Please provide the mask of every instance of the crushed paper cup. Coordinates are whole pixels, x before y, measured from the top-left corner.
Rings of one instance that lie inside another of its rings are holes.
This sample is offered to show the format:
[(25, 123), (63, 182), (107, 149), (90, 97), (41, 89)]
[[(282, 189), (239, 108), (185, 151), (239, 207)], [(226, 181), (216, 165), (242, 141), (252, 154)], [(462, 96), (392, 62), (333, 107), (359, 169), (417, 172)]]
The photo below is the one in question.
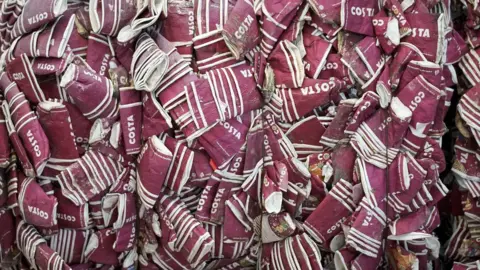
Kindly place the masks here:
[(116, 232), (109, 228), (107, 228), (98, 231), (90, 236), (87, 244), (84, 249), (84, 253), (86, 257), (90, 261), (97, 263), (112, 265), (118, 265), (119, 261), (118, 256), (120, 255), (112, 248), (115, 242), (116, 236)]
[(233, 195), (236, 191), (240, 190), (243, 182), (243, 177), (239, 179), (235, 179), (237, 178), (228, 174), (223, 176), (213, 200), (212, 206), (210, 212), (210, 222), (218, 224), (222, 224), (224, 219), (225, 209), (225, 203), (229, 197)]
[(9, 134), (7, 126), (7, 121), (4, 114), (2, 109), (2, 111), (0, 111), (0, 168), (5, 168), (8, 166), (9, 162), (10, 151)]
[(152, 25), (156, 23), (159, 18), (163, 15), (163, 17), (167, 17), (167, 1), (158, 1), (150, 0), (145, 2), (144, 2), (139, 6), (137, 8), (137, 12), (130, 23), (131, 28), (139, 31), (147, 28)]
[(53, 101), (47, 101), (39, 103), (37, 110), (39, 121), (43, 128), (49, 141), (53, 142), (50, 148), (51, 156), (47, 163), (61, 163), (61, 165), (66, 166), (75, 161), (79, 156), (72, 128), (70, 115), (65, 105), (61, 103)]
[(119, 229), (116, 232), (116, 239), (113, 245), (114, 250), (117, 252), (123, 252), (131, 250), (135, 247), (137, 243), (136, 238), (136, 223), (135, 225), (134, 221), (123, 226)]
[(136, 15), (136, 9), (134, 1), (121, 0), (123, 1), (93, 1), (89, 2), (89, 13), (90, 21), (92, 26), (92, 30), (97, 33), (102, 33), (109, 36), (116, 36), (122, 27), (129, 23), (132, 18)]
[(229, 161), (240, 149), (245, 142), (246, 136), (248, 130), (247, 127), (235, 119), (231, 119), (224, 122), (220, 122), (208, 131), (198, 138), (199, 143), (203, 146), (212, 159), (220, 166)]
[(109, 63), (112, 58), (112, 54), (113, 54), (111, 50), (110, 41), (108, 37), (100, 34), (90, 33), (88, 38), (86, 62), (95, 72), (102, 76), (108, 77), (108, 73)]
[(280, 3), (276, 3), (271, 1), (264, 1), (259, 4), (262, 12), (261, 25), (260, 31), (264, 35), (260, 45), (262, 54), (266, 57), (268, 57), (277, 42), (280, 38), (283, 32), (285, 31), (296, 15), (297, 12), (301, 5), (301, 1), (284, 1)]
[(190, 176), (194, 158), (195, 153), (188, 148), (185, 143), (174, 139), (165, 134), (161, 136), (161, 140), (172, 154), (172, 161), (169, 166), (165, 177), (164, 186), (167, 186), (171, 190), (177, 192), (177, 194), (181, 192), (187, 182), (189, 176)]
[(177, 1), (171, 0), (167, 2), (167, 11), (168, 15), (166, 19), (162, 21), (161, 34), (168, 40), (174, 43), (178, 51), (183, 58), (189, 62), (191, 62), (193, 57), (193, 44), (195, 19), (194, 12), (194, 3), (189, 1)]
[(86, 245), (89, 238), (93, 231), (87, 230), (83, 231), (68, 229), (60, 229), (59, 232), (51, 237), (49, 245), (50, 248), (58, 253), (64, 259), (66, 263), (70, 264), (74, 264), (85, 263), (86, 259), (84, 251)]
[(261, 222), (262, 222), (262, 243), (276, 242), (286, 238), (293, 234), (296, 228), (296, 226), (291, 217), (288, 213), (284, 212), (278, 214), (274, 214), (264, 215)]
[[(347, 218), (355, 210), (355, 206), (351, 197), (351, 194), (353, 186), (348, 181), (340, 180), (328, 194), (326, 197), (309, 217), (305, 220), (304, 227), (307, 233), (316, 241), (322, 244), (322, 246), (328, 247), (329, 242), (341, 229), (341, 225)], [(328, 221), (323, 218), (319, 218), (317, 217), (326, 211), (321, 209), (332, 209), (334, 208), (339, 210), (331, 212), (335, 214), (328, 216)]]
[[(5, 100), (2, 105), (3, 112), (7, 119), (7, 127), (12, 144), (14, 147), (21, 162), (27, 176), (33, 176), (33, 168), (36, 174), (41, 174), (50, 155), (49, 148), (49, 142), (39, 122), (37, 117), (30, 108), (28, 102), (23, 94), (18, 89), (14, 83), (11, 83), (8, 88), (4, 92), (8, 100), (13, 99), (8, 105)], [(15, 112), (15, 115), (11, 115), (10, 112)], [(20, 139), (25, 143), (21, 144)]]
[(144, 146), (138, 157), (137, 178), (137, 187), (138, 193), (143, 204), (148, 209), (152, 208), (158, 198), (161, 189), (166, 176), (166, 171), (172, 160), (172, 153), (156, 136), (152, 136)]
[(139, 153), (141, 148), (142, 127), (140, 126), (142, 122), (142, 109), (141, 94), (132, 87), (119, 87), (120, 99), (119, 112), (124, 144), (126, 153), (130, 155)]
[[(118, 162), (95, 151), (88, 151), (81, 159), (69, 166), (56, 177), (62, 188), (62, 194), (78, 206), (83, 204), (93, 197), (105, 191), (116, 180), (120, 173), (120, 165)], [(82, 183), (82, 185), (78, 185), (78, 183)], [(94, 177), (90, 177), (91, 174)]]
[(305, 81), (300, 89), (282, 88), (276, 90), (275, 95), (279, 96), (282, 101), (281, 114), (283, 119), (287, 122), (292, 122), (301, 118), (315, 108), (329, 103), (332, 98), (336, 97), (341, 93), (346, 90), (344, 82), (335, 78), (327, 80), (321, 80), (305, 79)]
[(143, 139), (148, 138), (153, 135), (157, 135), (173, 127), (172, 120), (171, 116), (167, 112), (163, 106), (159, 103), (153, 93), (142, 93), (142, 102), (143, 106), (142, 111), (142, 125), (141, 134)]
[[(404, 41), (412, 44), (418, 47), (429, 61), (439, 63), (442, 57), (444, 49), (445, 29), (445, 24), (444, 22), (445, 18), (444, 14), (439, 14), (417, 13), (419, 14), (406, 13), (405, 18), (411, 26), (412, 30), (411, 34), (404, 39)], [(419, 19), (420, 15), (422, 19)]]
[(235, 6), (229, 15), (228, 19), (223, 27), (222, 34), (228, 47), (235, 57), (239, 59), (252, 49), (260, 42), (259, 27), (257, 22), (253, 3), (248, 0), (244, 0), (236, 2)]
[(67, 9), (67, 1), (63, 0), (51, 0), (42, 3), (38, 2), (27, 2), (23, 8), (21, 13), (13, 27), (11, 34), (11, 38), (15, 38), (19, 36), (30, 32), (53, 20), (57, 17), (64, 13)]
[(383, 235), (383, 231), (386, 226), (387, 219), (383, 210), (378, 207), (371, 207), (365, 199), (360, 204), (360, 212), (358, 213), (346, 239), (346, 243), (362, 254), (375, 258), (378, 256), (382, 246), (381, 240)]
[(277, 87), (290, 88), (297, 88), (301, 87), (305, 78), (305, 70), (302, 61), (302, 57), (298, 47), (294, 44), (287, 40), (281, 40), (275, 47), (268, 58), (268, 60), (272, 68), (273, 74), (266, 74), (266, 76), (274, 76), (275, 84)]
[(60, 85), (65, 88), (72, 101), (82, 113), (86, 117), (90, 120), (94, 120), (98, 118), (115, 116), (118, 112), (118, 107), (117, 100), (113, 98), (113, 93), (114, 91), (112, 82), (104, 76), (99, 76), (89, 69), (84, 67), (71, 64), (65, 72)]
[(21, 172), (18, 176), (18, 184), (19, 186), (18, 199), (20, 211), (25, 221), (29, 222), (31, 224), (42, 227), (49, 227), (57, 225), (57, 212), (58, 202), (56, 198), (48, 196), (39, 185), (34, 178), (26, 177)]
[(373, 2), (357, 0), (351, 1), (342, 2), (341, 7), (341, 16), (340, 20), (344, 29), (352, 32), (365, 35), (372, 36), (374, 35), (374, 25), (371, 18), (378, 12), (378, 4)]
[(24, 93), (28, 100), (34, 104), (38, 104), (38, 103), (46, 100), (45, 95), (39, 85), (35, 75), (32, 68), (32, 64), (25, 53), (8, 64), (7, 70), (8, 74), (12, 81), (16, 83), (19, 89)]
[(329, 41), (325, 40), (319, 36), (315, 35), (315, 29), (312, 27), (304, 26), (302, 34), (303, 34), (303, 45), (305, 49), (306, 54), (304, 58), (305, 66), (305, 73), (308, 77), (316, 79), (318, 78), (326, 63), (332, 47), (332, 45)]
[(57, 224), (60, 229), (80, 229), (87, 228), (89, 224), (89, 209), (88, 204), (77, 206), (64, 196), (63, 195), (60, 189), (54, 189), (54, 195), (57, 199), (58, 203), (56, 211)]
[(339, 104), (336, 109), (336, 114), (330, 125), (326, 129), (319, 142), (327, 147), (333, 148), (338, 142), (344, 138), (345, 129), (350, 118), (353, 113), (355, 105), (357, 101), (356, 99), (348, 99), (346, 100), (342, 100)]
[(407, 130), (412, 114), (410, 110), (396, 97), (393, 98), (388, 110), (381, 109), (376, 111), (376, 113), (366, 121), (362, 123), (352, 137), (350, 143), (360, 156), (366, 161), (382, 169), (392, 162), (399, 150), (402, 142), (403, 136)]
[(138, 39), (136, 44), (136, 48), (130, 68), (136, 90), (143, 90), (151, 92), (157, 89), (168, 67), (169, 60), (165, 52), (161, 51), (152, 39), (148, 34), (142, 33)]
[(117, 230), (121, 228), (125, 225), (129, 223), (135, 222), (137, 216), (135, 202), (134, 198), (132, 193), (125, 193), (121, 194), (115, 193), (108, 193), (102, 200), (102, 215), (104, 220), (104, 224), (108, 226), (112, 225), (112, 228)]

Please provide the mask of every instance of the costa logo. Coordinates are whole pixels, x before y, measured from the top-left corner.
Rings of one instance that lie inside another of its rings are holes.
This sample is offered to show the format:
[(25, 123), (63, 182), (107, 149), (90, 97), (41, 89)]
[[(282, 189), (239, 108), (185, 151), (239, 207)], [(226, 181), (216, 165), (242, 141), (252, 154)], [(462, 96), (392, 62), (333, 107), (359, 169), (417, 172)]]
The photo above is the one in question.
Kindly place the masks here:
[(409, 109), (413, 112), (417, 108), (419, 103), (421, 103), (421, 102), (425, 96), (424, 92), (418, 92), (416, 96), (414, 98), (410, 103), (409, 105)]
[(47, 12), (43, 12), (35, 15), (27, 19), (29, 25), (34, 24), (35, 24), (42, 21), (47, 19), (48, 17), (48, 16)]
[(37, 68), (42, 70), (53, 71), (55, 70), (55, 66), (51, 64), (42, 63), (38, 63), (37, 66)]
[(219, 188), (213, 202), (211, 212), (213, 214), (217, 212), (217, 210), (225, 189), (223, 188), (220, 189)]
[(129, 241), (127, 247), (127, 248), (131, 248), (133, 246), (136, 235), (136, 231), (135, 226), (132, 226), (132, 229), (130, 235)]
[(78, 137), (75, 138), (76, 143), (88, 143), (88, 138)]
[(39, 216), (44, 219), (48, 219), (49, 217), (48, 213), (47, 213), (44, 211), (43, 211), (36, 207), (30, 206), (28, 206), (28, 210), (29, 212), (38, 216)]
[(339, 229), (341, 225), (346, 219), (346, 217), (343, 217), (339, 220), (327, 230), (327, 234), (330, 234), (334, 232), (338, 229)]
[(351, 7), (351, 14), (355, 16), (369, 17), (373, 17), (374, 15), (374, 10), (373, 8), (357, 7)]
[(105, 54), (102, 60), (102, 61), (99, 73), (100, 75), (104, 76), (107, 69), (109, 58), (110, 60), (110, 56), (109, 54)]
[(189, 31), (189, 35), (192, 36), (194, 35), (194, 13), (193, 11), (189, 11), (188, 14), (188, 23)]
[(88, 76), (99, 82), (102, 82), (101, 78), (95, 74), (92, 73), (86, 69), (83, 69), (83, 73)]
[(268, 141), (268, 136), (266, 135), (264, 135), (264, 143), (263, 141), (265, 151), (268, 156), (272, 156), (273, 154), (273, 152), (270, 146), (269, 139)]
[(240, 140), (240, 132), (235, 128), (227, 122), (224, 122), (220, 124), (231, 134), (233, 134), (236, 139)]
[(429, 29), (419, 28), (412, 28), (412, 37), (416, 37), (416, 36), (424, 38), (430, 38), (430, 33)]
[(369, 211), (367, 211), (367, 214), (365, 218), (362, 223), (362, 226), (367, 227), (369, 226), (371, 221), (373, 217), (373, 214)]
[(75, 222), (76, 220), (77, 219), (73, 216), (61, 213), (57, 213), (57, 218), (63, 220), (70, 222)]
[(330, 82), (318, 83), (313, 86), (310, 86), (301, 88), (301, 91), (303, 95), (307, 95), (318, 94), (322, 92), (326, 92), (330, 91), (334, 86), (335, 88), (335, 82), (333, 81), (328, 81)]
[(136, 143), (136, 138), (135, 131), (136, 129), (134, 125), (135, 125), (134, 121), (134, 117), (135, 116), (131, 115), (127, 118), (128, 136), (129, 140), (127, 141), (132, 145)]
[(387, 117), (379, 126), (379, 130), (382, 131), (383, 131), (392, 120), (392, 118), (391, 117)]
[(13, 75), (12, 75), (15, 81), (16, 80), (20, 80), (25, 79), (25, 77), (23, 73), (21, 72), (17, 72), (19, 73), (13, 73)]
[(42, 153), (41, 152), (37, 141), (34, 137), (31, 131), (32, 130), (28, 130), (27, 132), (27, 136), (30, 144), (32, 147), (34, 151), (36, 156), (39, 157), (40, 157)]
[(205, 201), (208, 197), (208, 194), (211, 189), (211, 186), (206, 186), (201, 195), (199, 202), (198, 201), (197, 211), (201, 211), (203, 208), (204, 203), (205, 205)]
[(323, 70), (327, 70), (338, 69), (338, 63), (332, 62), (334, 63), (329, 62), (327, 63), (326, 63), (322, 69)]
[(253, 19), (251, 15), (247, 15), (247, 16), (244, 20), (240, 25), (238, 29), (234, 34), (237, 39), (242, 39), (242, 38), (251, 25), (253, 21)]
[(385, 23), (385, 21), (380, 19), (373, 19), (372, 22), (374, 26), (383, 26)]
[(129, 223), (135, 221), (137, 217), (136, 215), (130, 217), (126, 219), (125, 218), (125, 223)]

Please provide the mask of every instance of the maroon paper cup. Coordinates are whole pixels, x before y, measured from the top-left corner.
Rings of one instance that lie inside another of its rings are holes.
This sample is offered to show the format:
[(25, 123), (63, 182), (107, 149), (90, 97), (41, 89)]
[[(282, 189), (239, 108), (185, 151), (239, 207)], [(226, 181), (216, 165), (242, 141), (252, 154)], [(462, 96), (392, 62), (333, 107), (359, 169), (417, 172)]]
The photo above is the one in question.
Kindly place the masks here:
[(192, 40), (195, 32), (195, 20), (193, 3), (186, 1), (179, 2), (175, 1), (167, 1), (168, 16), (162, 23), (161, 34), (168, 40), (174, 43), (181, 55), (189, 62), (191, 62), (193, 50), (192, 46), (193, 44)]
[[(2, 106), (2, 110), (5, 117), (7, 130), (9, 135), (10, 142), (14, 151), (13, 155), (14, 159), (10, 161), (10, 166), (12, 166), (12, 163), (15, 164), (17, 160), (17, 157), (20, 163), (25, 174), (26, 175), (31, 177), (35, 176), (35, 170), (33, 166), (30, 162), (26, 151), (15, 129), (14, 125), (11, 120), (10, 113), (7, 101), (3, 101)], [(16, 171), (16, 164), (15, 169)]]
[(221, 177), (217, 171), (214, 171), (213, 175), (211, 176), (201, 194), (195, 214), (195, 217), (200, 221), (208, 222), (210, 219), (210, 213), (212, 204), (219, 185), (220, 185), (220, 181)]
[(40, 103), (37, 108), (37, 110), (39, 121), (43, 128), (49, 141), (57, 142), (50, 147), (51, 156), (48, 163), (61, 163), (65, 166), (67, 166), (75, 161), (79, 156), (74, 137), (69, 113), (65, 105), (61, 103), (53, 101), (46, 101)]
[[(107, 190), (119, 176), (121, 172), (121, 164), (118, 162), (95, 151), (89, 151), (79, 160), (68, 167), (57, 176), (57, 178), (62, 188), (62, 194), (78, 206), (82, 205), (90, 199)], [(82, 185), (76, 184), (78, 183), (82, 183)]]
[(125, 148), (126, 153), (130, 155), (139, 153), (141, 146), (141, 137), (142, 127), (140, 126), (142, 122), (142, 110), (141, 93), (137, 91), (132, 87), (122, 87), (119, 89), (120, 95), (120, 101), (119, 110), (121, 127), (122, 129), (123, 141)]
[(58, 225), (60, 229), (66, 228), (71, 229), (80, 229), (87, 228), (89, 223), (89, 211), (88, 204), (77, 206), (64, 196), (63, 195), (60, 189), (54, 189), (54, 195), (57, 199), (58, 203), (56, 215)]
[(15, 38), (26, 33), (28, 33), (53, 20), (67, 10), (67, 5), (66, 1), (62, 0), (51, 0), (41, 3), (26, 3), (21, 13), (13, 27), (12, 38)]
[(113, 247), (115, 251), (120, 253), (121, 252), (128, 251), (134, 249), (137, 243), (136, 236), (137, 238), (136, 229), (136, 223), (132, 222), (125, 225), (118, 230), (116, 232), (116, 239), (114, 243)]
[(236, 3), (234, 8), (229, 15), (228, 19), (223, 27), (222, 34), (225, 38), (225, 42), (235, 57), (239, 59), (256, 46), (260, 40), (259, 31), (254, 8), (253, 3), (248, 0), (243, 0)]
[(305, 73), (308, 77), (312, 78), (317, 79), (324, 68), (331, 49), (332, 48), (332, 44), (318, 36), (313, 35), (315, 28), (305, 25), (303, 29), (303, 41), (306, 53), (304, 60), (306, 63), (305, 69)]
[(8, 166), (9, 162), (10, 151), (9, 134), (7, 126), (7, 121), (4, 114), (2, 109), (2, 111), (0, 111), (0, 168), (5, 168)]
[(38, 103), (46, 100), (45, 95), (40, 86), (37, 80), (32, 68), (32, 64), (26, 55), (27, 54), (23, 54), (11, 62), (10, 62), (7, 68), (8, 73), (13, 82), (15, 82), (20, 90), (24, 93), (28, 100), (34, 104), (38, 104)]
[(80, 231), (81, 230), (64, 229), (60, 229), (59, 232), (51, 237), (49, 247), (56, 252), (64, 259), (66, 263), (71, 264), (77, 264), (84, 263), (87, 261), (84, 253), (84, 249), (87, 244), (89, 237), (92, 233), (90, 230)]
[(39, 185), (34, 178), (25, 178), (24, 174), (19, 174), (19, 186), (18, 201), (21, 213), (25, 221), (29, 222), (31, 224), (42, 227), (50, 227), (57, 224), (57, 209), (58, 203), (56, 198), (48, 196)]
[[(328, 248), (329, 241), (341, 230), (341, 225), (354, 210), (355, 206), (351, 197), (351, 194), (353, 186), (349, 183), (341, 179), (328, 194), (327, 196), (320, 204), (310, 216), (306, 219), (304, 224), (306, 232), (316, 241)], [(317, 217), (326, 211), (322, 209), (328, 209), (333, 214), (328, 216), (328, 222), (325, 218), (321, 219)], [(331, 209), (336, 209), (335, 211), (331, 211)]]
[(156, 201), (159, 195), (166, 176), (166, 171), (172, 160), (172, 153), (168, 149), (156, 136), (152, 136), (144, 146), (138, 158), (137, 177), (137, 187), (138, 193), (142, 202), (147, 209), (152, 208)]
[(374, 92), (369, 91), (364, 94), (355, 104), (355, 110), (350, 120), (349, 120), (344, 132), (348, 134), (352, 134), (359, 127), (361, 123), (368, 119), (377, 109), (380, 103), (380, 97)]
[(445, 37), (444, 28), (444, 24), (445, 18), (443, 14), (439, 15), (435, 14), (429, 14), (420, 18), (418, 14), (405, 13), (405, 18), (409, 23), (412, 29), (412, 34), (405, 38), (405, 42), (411, 43), (419, 48), (427, 59), (432, 62), (438, 63), (442, 57), (443, 51), (443, 45)]
[(91, 235), (85, 248), (84, 254), (88, 260), (97, 263), (112, 265), (119, 265), (119, 255), (113, 248), (116, 238), (116, 234), (111, 228), (105, 228), (107, 229), (102, 229)]
[(300, 51), (294, 44), (287, 40), (281, 40), (275, 47), (268, 58), (268, 62), (269, 62), (272, 68), (275, 80), (275, 84), (277, 87), (294, 88), (298, 88), (302, 86), (305, 75), (305, 70), (302, 61), (302, 57)]
[(331, 99), (337, 97), (342, 92), (346, 90), (345, 83), (337, 79), (334, 78), (330, 80), (320, 80), (306, 79), (300, 89), (287, 89), (283, 88), (276, 90), (276, 94), (280, 97), (283, 102), (282, 109), (282, 118), (287, 122), (293, 122), (308, 114), (315, 108), (329, 103)]
[(101, 33), (110, 36), (116, 36), (122, 27), (129, 23), (132, 18), (136, 15), (136, 8), (134, 2), (129, 1), (125, 0), (119, 1), (115, 1), (93, 1), (89, 3), (89, 13), (90, 21), (92, 25), (92, 30), (97, 33)]
[(168, 62), (169, 64), (168, 56), (165, 52), (161, 51), (152, 38), (147, 34), (143, 32), (138, 39), (136, 45), (136, 49), (133, 56), (131, 67), (131, 71), (134, 83), (136, 89), (151, 92), (157, 89), (168, 68)]
[[(137, 214), (136, 210), (135, 199), (132, 193), (125, 193), (121, 194), (115, 193), (108, 193), (102, 200), (102, 213), (104, 220), (104, 224), (112, 224), (114, 229), (119, 229), (127, 224), (135, 222), (137, 218)], [(116, 220), (115, 217), (115, 211), (117, 213)]]
[(371, 22), (373, 17), (378, 11), (378, 4), (371, 2), (366, 2), (359, 0), (355, 1), (350, 1), (344, 4), (342, 2), (341, 9), (342, 7), (341, 18), (342, 24), (345, 29), (352, 32), (364, 35), (374, 36), (374, 26)]
[(224, 122), (220, 122), (200, 137), (199, 138), (199, 143), (202, 144), (206, 151), (218, 166), (221, 166), (230, 160), (240, 149), (244, 145), (247, 132), (247, 127), (235, 119), (231, 119)]
[(88, 47), (87, 52), (86, 61), (91, 68), (97, 73), (101, 76), (108, 77), (109, 63), (113, 56), (112, 57), (113, 52), (111, 51), (110, 42), (107, 36), (99, 35), (101, 34), (90, 33), (88, 40)]
[(353, 99), (348, 99), (340, 102), (339, 106), (338, 104), (336, 115), (322, 136), (320, 143), (328, 147), (333, 148), (338, 142), (344, 138), (345, 130), (349, 120), (354, 111), (357, 100)]
[(71, 64), (65, 72), (60, 85), (65, 88), (72, 101), (82, 113), (86, 117), (90, 120), (94, 120), (99, 118), (116, 116), (118, 111), (117, 104), (117, 100), (113, 98), (113, 94), (114, 90), (111, 81), (105, 77), (94, 74), (93, 71), (83, 67)]

